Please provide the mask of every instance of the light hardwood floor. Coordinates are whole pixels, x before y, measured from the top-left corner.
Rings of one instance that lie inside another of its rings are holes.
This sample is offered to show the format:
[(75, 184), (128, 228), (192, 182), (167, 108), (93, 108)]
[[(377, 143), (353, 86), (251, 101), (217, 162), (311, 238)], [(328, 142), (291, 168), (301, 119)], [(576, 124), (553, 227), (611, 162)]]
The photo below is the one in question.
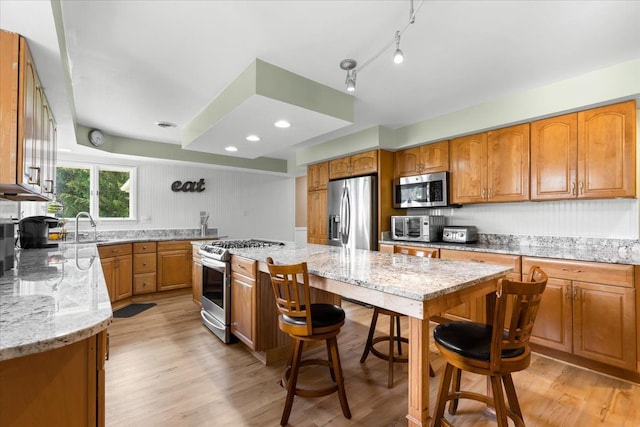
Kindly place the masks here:
[[(135, 426), (278, 426), (286, 392), (278, 385), (284, 363), (266, 367), (251, 355), (242, 344), (224, 345), (201, 324), (198, 309), (188, 293), (152, 299), (158, 305), (129, 319), (115, 319), (110, 327), (110, 358), (106, 363), (106, 427)], [(528, 369), (513, 376), (527, 426), (587, 427), (591, 426), (640, 427), (640, 386), (540, 356), (535, 355)], [(352, 414), (351, 421), (343, 418), (336, 394), (316, 399), (295, 398), (289, 423), (293, 426), (406, 426), (407, 365), (396, 365), (394, 389), (386, 388), (386, 362), (370, 356), (364, 364), (359, 363), (370, 320), (371, 310), (345, 301), (347, 320), (339, 336), (340, 355), (345, 374), (347, 394)], [(495, 426), (495, 422), (473, 410), (482, 408), (480, 403), (462, 400), (455, 421), (457, 426)], [(432, 346), (432, 364), (436, 372), (430, 388), (432, 409), (443, 363)], [(486, 383), (483, 377), (465, 373), (462, 387), (484, 392)], [(319, 382), (328, 376), (326, 372), (307, 370), (302, 377), (308, 382)], [(384, 315), (379, 323), (379, 328), (389, 328)]]

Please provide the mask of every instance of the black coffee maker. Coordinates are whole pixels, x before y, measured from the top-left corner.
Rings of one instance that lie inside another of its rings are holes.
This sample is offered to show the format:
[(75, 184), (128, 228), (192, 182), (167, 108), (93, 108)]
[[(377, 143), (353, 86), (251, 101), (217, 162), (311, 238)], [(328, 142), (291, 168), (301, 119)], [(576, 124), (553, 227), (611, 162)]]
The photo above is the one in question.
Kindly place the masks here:
[(53, 248), (59, 245), (56, 243), (49, 243), (49, 228), (57, 227), (59, 222), (57, 218), (46, 216), (34, 216), (21, 219), (18, 225), (20, 244), (21, 249), (46, 248)]

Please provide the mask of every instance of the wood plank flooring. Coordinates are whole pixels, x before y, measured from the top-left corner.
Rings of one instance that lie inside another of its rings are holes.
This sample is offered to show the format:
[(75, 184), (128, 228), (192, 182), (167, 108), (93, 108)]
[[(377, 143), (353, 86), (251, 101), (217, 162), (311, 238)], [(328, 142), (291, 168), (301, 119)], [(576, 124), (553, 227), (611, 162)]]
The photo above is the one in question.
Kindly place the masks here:
[[(247, 351), (243, 344), (224, 345), (201, 324), (198, 307), (192, 302), (190, 293), (152, 299), (158, 305), (131, 318), (115, 319), (110, 327), (110, 358), (106, 363), (106, 427), (138, 426), (278, 426), (286, 392), (278, 385), (284, 363), (265, 367)], [(591, 426), (640, 427), (640, 386), (534, 354), (530, 368), (513, 376), (527, 426), (587, 427)], [(406, 426), (407, 364), (396, 364), (393, 390), (386, 387), (386, 362), (370, 355), (365, 364), (359, 363), (371, 316), (371, 309), (346, 302), (347, 321), (339, 336), (340, 354), (346, 380), (346, 390), (352, 414), (351, 421), (343, 418), (336, 394), (316, 399), (295, 398), (289, 423), (293, 426), (309, 427), (324, 426)], [(495, 426), (495, 422), (476, 411), (482, 404), (462, 400), (455, 420), (456, 426)], [(432, 409), (435, 398), (443, 362), (432, 346), (432, 364), (436, 372), (430, 388)], [(465, 373), (462, 386), (484, 393), (486, 383), (483, 377)], [(306, 383), (323, 381), (328, 372), (311, 369), (303, 373)], [(382, 315), (378, 328), (388, 328), (386, 317)]]

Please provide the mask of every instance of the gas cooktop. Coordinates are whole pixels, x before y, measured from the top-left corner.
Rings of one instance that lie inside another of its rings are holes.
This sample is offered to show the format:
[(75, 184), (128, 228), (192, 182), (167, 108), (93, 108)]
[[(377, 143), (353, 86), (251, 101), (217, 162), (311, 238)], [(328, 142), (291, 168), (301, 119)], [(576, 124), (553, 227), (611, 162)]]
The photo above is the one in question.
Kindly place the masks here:
[(200, 254), (207, 257), (225, 261), (229, 259), (229, 253), (228, 249), (245, 248), (253, 248), (277, 246), (284, 246), (283, 242), (270, 241), (257, 239), (249, 239), (247, 240), (218, 240), (203, 244), (200, 248)]

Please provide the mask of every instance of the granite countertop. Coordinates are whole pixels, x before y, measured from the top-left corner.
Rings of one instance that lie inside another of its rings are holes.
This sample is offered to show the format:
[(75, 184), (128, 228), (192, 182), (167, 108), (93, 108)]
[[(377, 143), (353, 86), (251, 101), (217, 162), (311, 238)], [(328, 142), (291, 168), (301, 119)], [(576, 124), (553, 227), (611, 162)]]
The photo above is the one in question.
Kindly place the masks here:
[(535, 257), (551, 258), (578, 261), (586, 261), (619, 264), (640, 265), (640, 244), (636, 243), (619, 244), (610, 240), (560, 241), (556, 244), (541, 245), (537, 244), (528, 244), (528, 240), (519, 241), (515, 239), (508, 239), (498, 240), (494, 238), (490, 241), (480, 241), (476, 243), (461, 244), (440, 242), (431, 242), (425, 243), (412, 241), (386, 240), (379, 241), (380, 244), (426, 247), (467, 251), (484, 252)]
[(312, 244), (287, 243), (283, 246), (275, 246), (263, 248), (246, 248), (230, 249), (230, 253), (265, 263), (268, 256), (272, 257), (276, 264), (292, 264), (306, 261), (310, 274), (419, 301), (423, 301), (489, 280), (503, 276), (513, 270), (508, 267), (497, 265), (426, 258), (364, 250), (351, 250), (338, 247)]
[(92, 244), (62, 244), (59, 248), (19, 250), (16, 253), (16, 263), (14, 269), (7, 271), (0, 278), (0, 361), (55, 349), (87, 338), (107, 328), (112, 318), (112, 309), (96, 245)]

